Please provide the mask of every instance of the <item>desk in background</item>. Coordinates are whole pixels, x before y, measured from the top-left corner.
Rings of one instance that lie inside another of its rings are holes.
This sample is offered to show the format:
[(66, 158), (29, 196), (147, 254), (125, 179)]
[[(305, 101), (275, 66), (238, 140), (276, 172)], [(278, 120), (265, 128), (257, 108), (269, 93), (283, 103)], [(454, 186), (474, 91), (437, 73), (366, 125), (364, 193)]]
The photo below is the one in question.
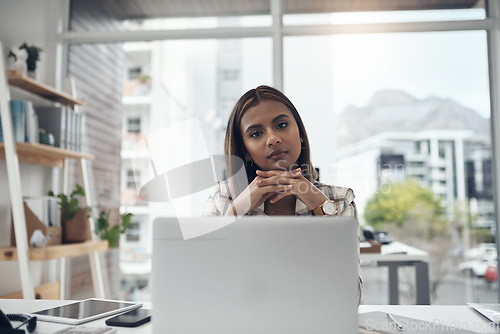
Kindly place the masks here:
[(360, 253), (360, 262), (376, 262), (378, 266), (384, 266), (388, 267), (389, 300), (389, 304), (394, 305), (399, 304), (398, 277), (398, 268), (401, 266), (415, 266), (416, 298), (416, 305), (430, 305), (429, 272), (428, 266), (429, 256), (427, 252), (396, 241), (386, 245), (382, 245), (381, 253)]

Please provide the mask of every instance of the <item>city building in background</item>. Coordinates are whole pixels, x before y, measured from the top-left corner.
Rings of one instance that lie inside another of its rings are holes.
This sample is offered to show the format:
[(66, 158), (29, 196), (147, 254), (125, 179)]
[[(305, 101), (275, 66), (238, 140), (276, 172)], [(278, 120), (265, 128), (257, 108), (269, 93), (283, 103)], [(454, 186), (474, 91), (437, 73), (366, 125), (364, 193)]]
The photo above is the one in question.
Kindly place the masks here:
[[(132, 228), (127, 231), (122, 244), (120, 267), (122, 272), (124, 296), (130, 299), (140, 299), (141, 289), (147, 288), (151, 269), (151, 256), (152, 222), (158, 217), (177, 214), (172, 204), (167, 201), (158, 201), (141, 195), (141, 186), (149, 181), (151, 164), (150, 157), (147, 147), (138, 145), (148, 135), (167, 127), (173, 123), (193, 118), (202, 124), (204, 140), (211, 154), (223, 154), (222, 144), (225, 133), (226, 121), (241, 92), (242, 60), (242, 41), (232, 40), (220, 40), (210, 43), (213, 51), (212, 57), (207, 57), (207, 53), (202, 52), (203, 48), (192, 46), (187, 43), (177, 44), (174, 52), (170, 52), (173, 43), (159, 41), (124, 44), (126, 66), (124, 75), (122, 133), (122, 175), (121, 210), (135, 214)], [(203, 68), (209, 68), (216, 63), (216, 69), (203, 73)], [(164, 64), (175, 63), (175, 68)], [(185, 73), (193, 73), (186, 78)], [(216, 99), (212, 100), (215, 92)]]
[(492, 228), (494, 224), (493, 213), (493, 200), (491, 184), (491, 151), (489, 138), (475, 135), (472, 130), (432, 130), (410, 133), (387, 132), (368, 138), (339, 150), (336, 155), (337, 177), (352, 185), (357, 191), (357, 201), (360, 220), (363, 220), (364, 209), (368, 200), (374, 195), (377, 190), (389, 192), (393, 182), (405, 182), (408, 177), (414, 179), (423, 187), (429, 188), (440, 199), (442, 204), (447, 210), (448, 220), (453, 219), (455, 205), (470, 201), (472, 213), (474, 217), (473, 226)]

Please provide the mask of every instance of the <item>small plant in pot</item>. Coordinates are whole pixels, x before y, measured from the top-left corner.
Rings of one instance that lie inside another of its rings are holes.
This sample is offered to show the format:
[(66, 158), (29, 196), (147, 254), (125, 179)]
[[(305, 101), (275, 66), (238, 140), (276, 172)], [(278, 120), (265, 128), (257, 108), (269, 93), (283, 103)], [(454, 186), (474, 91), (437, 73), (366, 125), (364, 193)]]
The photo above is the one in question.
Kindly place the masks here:
[(63, 243), (70, 243), (83, 242), (91, 239), (91, 235), (90, 226), (88, 218), (88, 209), (84, 207), (80, 207), (79, 199), (86, 195), (83, 189), (80, 185), (76, 184), (75, 188), (68, 197), (66, 194), (61, 194), (55, 195), (51, 190), (47, 195), (59, 198), (58, 203), (61, 209), (61, 217), (62, 229)]
[(110, 248), (117, 248), (119, 245), (120, 234), (124, 233), (129, 227), (131, 223), (132, 215), (131, 213), (125, 213), (120, 215), (120, 219), (119, 223), (114, 225), (110, 224), (110, 212), (108, 211), (102, 210), (99, 212), (99, 216), (96, 220), (94, 233), (102, 240), (107, 240)]
[[(33, 73), (35, 72), (37, 67), (37, 63), (40, 59), (40, 55), (43, 50), (43, 49), (34, 45), (29, 45), (25, 42), (19, 46), (19, 49), (25, 49), (28, 55), (27, 59), (26, 61), (28, 74)], [(17, 61), (16, 56), (11, 50), (9, 53), (9, 57), (13, 57), (15, 61), (16, 59)], [(35, 75), (30, 75), (33, 76)]]

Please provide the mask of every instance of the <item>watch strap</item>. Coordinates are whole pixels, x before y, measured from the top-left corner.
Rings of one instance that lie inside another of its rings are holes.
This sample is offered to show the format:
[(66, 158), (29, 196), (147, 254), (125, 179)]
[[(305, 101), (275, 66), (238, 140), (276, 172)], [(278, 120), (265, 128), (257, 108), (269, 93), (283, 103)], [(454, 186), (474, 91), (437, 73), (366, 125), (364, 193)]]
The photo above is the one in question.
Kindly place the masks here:
[(312, 211), (314, 216), (324, 216), (325, 214), (323, 210), (323, 204), (321, 204), (321, 205), (312, 210), (310, 211)]

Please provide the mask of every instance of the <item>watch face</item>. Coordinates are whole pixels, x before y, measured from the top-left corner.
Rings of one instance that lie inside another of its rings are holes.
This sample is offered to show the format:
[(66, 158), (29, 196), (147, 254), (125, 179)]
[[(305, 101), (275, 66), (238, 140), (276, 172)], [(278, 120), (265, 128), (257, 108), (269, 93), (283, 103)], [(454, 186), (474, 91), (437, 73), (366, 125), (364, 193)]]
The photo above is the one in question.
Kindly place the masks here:
[(336, 212), (336, 207), (334, 203), (330, 201), (328, 201), (323, 204), (323, 210), (325, 214), (330, 215), (334, 215)]

